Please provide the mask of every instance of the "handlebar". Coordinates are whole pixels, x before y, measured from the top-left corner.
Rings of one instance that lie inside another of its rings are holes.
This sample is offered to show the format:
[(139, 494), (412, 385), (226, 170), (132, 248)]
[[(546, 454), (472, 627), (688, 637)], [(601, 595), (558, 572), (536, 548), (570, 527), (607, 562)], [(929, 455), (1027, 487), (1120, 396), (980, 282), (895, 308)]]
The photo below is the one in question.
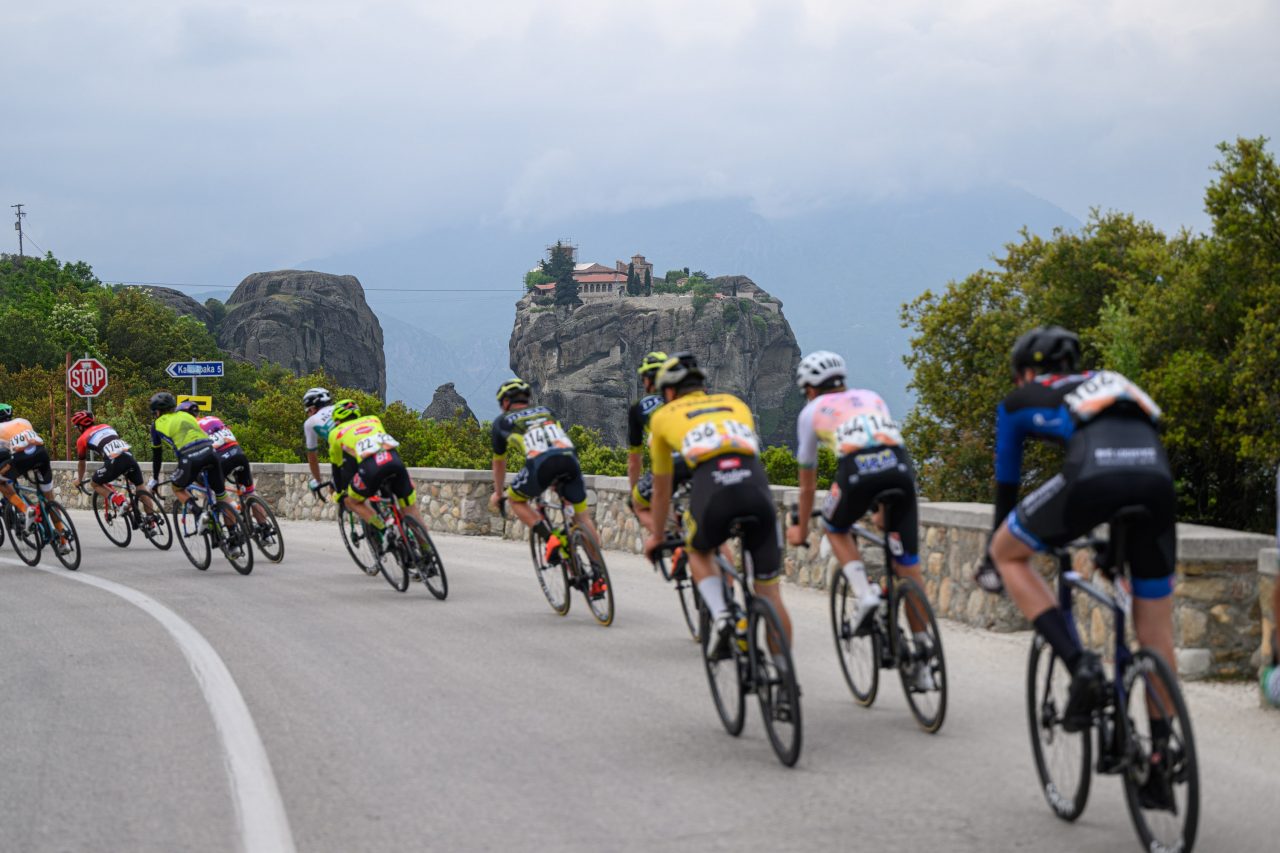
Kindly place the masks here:
[[(800, 521), (799, 517), (798, 504), (792, 504), (789, 509), (788, 514), (788, 522), (792, 525), (798, 525)], [(820, 517), (822, 514), (822, 510), (818, 508), (813, 508), (810, 513), (810, 518)], [(806, 540), (797, 547), (810, 548), (810, 543)]]

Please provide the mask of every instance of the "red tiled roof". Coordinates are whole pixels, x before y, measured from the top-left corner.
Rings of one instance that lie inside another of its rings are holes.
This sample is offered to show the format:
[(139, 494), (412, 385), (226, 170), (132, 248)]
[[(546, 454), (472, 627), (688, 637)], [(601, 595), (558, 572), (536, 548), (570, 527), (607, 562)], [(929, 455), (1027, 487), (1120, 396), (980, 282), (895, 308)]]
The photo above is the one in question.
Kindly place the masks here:
[(596, 272), (578, 273), (574, 275), (575, 280), (581, 284), (594, 283), (625, 283), (626, 279), (625, 273), (619, 273), (615, 271), (610, 271), (606, 272)]

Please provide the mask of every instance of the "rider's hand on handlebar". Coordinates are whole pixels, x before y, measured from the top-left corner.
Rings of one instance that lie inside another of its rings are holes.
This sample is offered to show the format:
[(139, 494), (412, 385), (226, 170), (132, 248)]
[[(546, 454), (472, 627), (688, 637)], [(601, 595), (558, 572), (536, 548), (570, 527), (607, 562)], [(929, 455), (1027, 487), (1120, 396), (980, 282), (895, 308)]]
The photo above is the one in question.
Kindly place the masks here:
[(808, 547), (808, 530), (795, 521), (786, 528), (786, 540), (788, 544), (797, 547)]
[(321, 485), (320, 481), (314, 478), (310, 478), (308, 482), (308, 487), (311, 492), (315, 493), (320, 489)]
[(986, 592), (994, 594), (1001, 594), (1005, 589), (1001, 578), (989, 553), (985, 553), (976, 570), (973, 578), (976, 584)]
[(651, 561), (657, 560), (657, 551), (663, 546), (664, 542), (663, 538), (651, 533), (645, 541), (643, 550), (645, 557)]

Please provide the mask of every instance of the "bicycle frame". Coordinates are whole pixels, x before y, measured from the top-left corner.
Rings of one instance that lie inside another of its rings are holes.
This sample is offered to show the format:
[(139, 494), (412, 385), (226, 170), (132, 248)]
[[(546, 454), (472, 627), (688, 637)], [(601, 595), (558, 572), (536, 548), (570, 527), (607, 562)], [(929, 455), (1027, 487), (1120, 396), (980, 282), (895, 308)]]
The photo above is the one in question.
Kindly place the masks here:
[(23, 478), (26, 482), (16, 479), (10, 481), (16, 493), (29, 505), (35, 505), (39, 508), (40, 519), (36, 526), (42, 539), (42, 544), (48, 544), (52, 542), (54, 537), (54, 530), (48, 509), (48, 497), (31, 478), (29, 474)]

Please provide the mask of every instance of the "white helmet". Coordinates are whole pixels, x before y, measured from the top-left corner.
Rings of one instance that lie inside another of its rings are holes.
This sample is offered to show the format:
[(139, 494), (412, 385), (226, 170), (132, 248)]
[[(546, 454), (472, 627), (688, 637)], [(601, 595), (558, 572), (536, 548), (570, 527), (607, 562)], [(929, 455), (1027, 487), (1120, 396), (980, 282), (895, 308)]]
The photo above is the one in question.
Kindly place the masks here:
[(305, 393), (302, 401), (304, 407), (323, 407), (333, 402), (331, 393), (327, 389), (320, 387), (315, 387), (310, 389)]
[(846, 366), (843, 358), (838, 354), (828, 351), (816, 351), (804, 357), (800, 362), (796, 371), (796, 383), (802, 389), (807, 386), (820, 387), (833, 379), (843, 380), (846, 376)]

